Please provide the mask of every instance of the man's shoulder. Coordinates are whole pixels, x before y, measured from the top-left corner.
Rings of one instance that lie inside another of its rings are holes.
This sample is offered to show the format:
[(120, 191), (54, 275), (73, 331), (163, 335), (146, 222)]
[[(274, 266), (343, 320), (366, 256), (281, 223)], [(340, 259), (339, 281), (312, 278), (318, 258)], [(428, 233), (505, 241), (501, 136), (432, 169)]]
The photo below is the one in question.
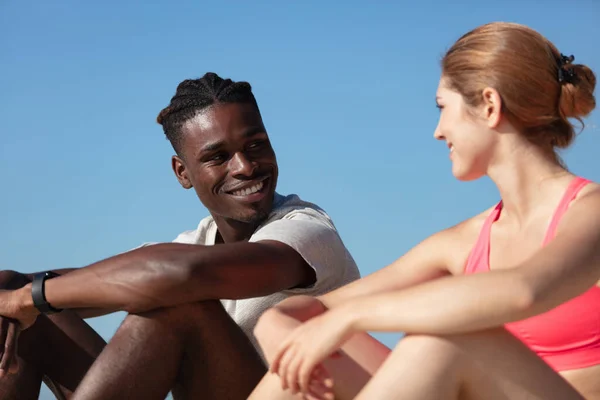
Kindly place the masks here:
[(209, 215), (201, 220), (196, 229), (190, 230), (185, 231), (180, 234), (172, 241), (176, 243), (197, 244), (206, 244), (207, 238), (209, 234), (209, 230), (211, 230), (214, 224), (213, 218)]
[(298, 194), (293, 194), (283, 195), (276, 193), (273, 204), (273, 208), (263, 226), (274, 221), (285, 219), (308, 219), (321, 222), (335, 230), (335, 226), (331, 218), (323, 208), (312, 202), (304, 200)]
[[(296, 194), (283, 195), (275, 193), (272, 209), (264, 222), (260, 224), (255, 233), (274, 222), (281, 220), (308, 220), (318, 222), (335, 231), (337, 231), (333, 222), (329, 215), (321, 207), (314, 203), (305, 200)], [(185, 231), (179, 234), (173, 241), (177, 243), (198, 244), (211, 244), (210, 238), (214, 238), (216, 231), (216, 225), (212, 216), (209, 215), (201, 220), (196, 229)]]

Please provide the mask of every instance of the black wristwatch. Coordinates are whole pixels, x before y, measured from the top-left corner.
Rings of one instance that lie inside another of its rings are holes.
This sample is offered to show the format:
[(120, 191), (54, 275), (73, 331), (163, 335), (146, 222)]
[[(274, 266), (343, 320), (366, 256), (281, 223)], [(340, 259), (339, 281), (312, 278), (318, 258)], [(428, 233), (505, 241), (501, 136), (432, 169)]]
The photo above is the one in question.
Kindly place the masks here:
[(42, 314), (51, 314), (56, 313), (62, 311), (53, 307), (46, 301), (45, 292), (45, 281), (59, 276), (59, 275), (53, 272), (49, 271), (36, 274), (33, 279), (31, 292), (34, 305)]

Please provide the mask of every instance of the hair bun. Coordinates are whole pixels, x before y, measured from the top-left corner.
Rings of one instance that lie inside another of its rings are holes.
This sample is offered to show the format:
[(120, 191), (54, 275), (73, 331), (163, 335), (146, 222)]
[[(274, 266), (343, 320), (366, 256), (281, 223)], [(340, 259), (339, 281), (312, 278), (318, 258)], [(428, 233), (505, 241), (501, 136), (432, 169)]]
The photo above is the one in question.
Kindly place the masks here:
[(594, 110), (596, 103), (594, 92), (596, 84), (596, 78), (591, 69), (584, 65), (580, 64), (571, 64), (561, 67), (572, 71), (574, 76), (572, 80), (562, 83), (559, 104), (559, 108), (562, 115), (567, 118), (573, 118), (580, 119), (588, 115)]

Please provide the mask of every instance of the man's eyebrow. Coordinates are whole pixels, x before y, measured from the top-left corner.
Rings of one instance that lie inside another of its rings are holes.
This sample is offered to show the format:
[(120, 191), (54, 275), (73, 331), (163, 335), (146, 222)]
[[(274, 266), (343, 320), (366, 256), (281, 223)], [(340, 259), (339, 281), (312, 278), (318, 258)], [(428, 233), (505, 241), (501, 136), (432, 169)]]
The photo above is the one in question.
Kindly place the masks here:
[(262, 127), (255, 127), (248, 129), (243, 135), (244, 138), (249, 138), (256, 135), (261, 134), (266, 134), (265, 129)]
[[(203, 146), (200, 151), (201, 153), (210, 152), (217, 150), (223, 146), (225, 142), (222, 140), (212, 142), (208, 143)], [(253, 127), (244, 132), (242, 135), (245, 138), (249, 138), (256, 135), (261, 134), (266, 134), (266, 133), (263, 127)]]
[(222, 140), (217, 141), (211, 142), (203, 146), (200, 151), (201, 153), (214, 151), (219, 149), (220, 148), (224, 145), (224, 141)]

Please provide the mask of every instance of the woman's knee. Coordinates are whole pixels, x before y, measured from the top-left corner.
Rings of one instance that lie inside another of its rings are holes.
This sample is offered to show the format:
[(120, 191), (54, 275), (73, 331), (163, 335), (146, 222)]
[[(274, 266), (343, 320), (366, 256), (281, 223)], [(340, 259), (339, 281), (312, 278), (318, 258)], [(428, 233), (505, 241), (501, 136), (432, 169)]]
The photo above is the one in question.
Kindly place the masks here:
[(471, 332), (463, 334), (449, 335), (439, 335), (411, 334), (402, 339), (398, 344), (405, 347), (409, 347), (432, 353), (451, 354), (458, 356), (467, 351), (469, 351), (468, 347), (480, 341), (488, 342), (502, 340), (515, 340), (504, 328), (492, 328), (486, 330)]
[(464, 334), (450, 335), (430, 335), (416, 334), (408, 335), (399, 342), (392, 355), (396, 358), (397, 362), (409, 364), (427, 362), (434, 370), (443, 371), (452, 371), (455, 378), (463, 377), (474, 367), (474, 359), (496, 347), (489, 345), (493, 343), (501, 343), (501, 340), (511, 340), (511, 336), (503, 328), (498, 328)]
[(397, 357), (401, 357), (412, 360), (413, 358), (443, 365), (452, 365), (457, 366), (463, 357), (461, 349), (455, 342), (451, 336), (442, 336), (415, 334), (413, 335), (408, 335), (399, 341), (394, 353), (399, 353)]
[(259, 317), (253, 333), (259, 340), (266, 337), (270, 338), (274, 332), (279, 332), (278, 336), (283, 332), (289, 332), (303, 322), (323, 313), (326, 309), (324, 305), (317, 299), (313, 297), (300, 295), (288, 298), (275, 306), (267, 310)]
[(277, 304), (275, 308), (282, 313), (300, 321), (303, 322), (321, 314), (326, 311), (326, 307), (317, 298), (305, 295), (299, 295), (290, 297)]
[(296, 328), (301, 325), (301, 321), (289, 316), (274, 308), (264, 312), (259, 318), (254, 330), (254, 335), (266, 359), (270, 362), (282, 341)]
[[(268, 342), (274, 334), (280, 335), (282, 331), (286, 331), (283, 320), (287, 317), (275, 308), (272, 308), (265, 311), (258, 319), (253, 331), (254, 335), (261, 346), (266, 342)], [(289, 328), (290, 331), (294, 328)]]

